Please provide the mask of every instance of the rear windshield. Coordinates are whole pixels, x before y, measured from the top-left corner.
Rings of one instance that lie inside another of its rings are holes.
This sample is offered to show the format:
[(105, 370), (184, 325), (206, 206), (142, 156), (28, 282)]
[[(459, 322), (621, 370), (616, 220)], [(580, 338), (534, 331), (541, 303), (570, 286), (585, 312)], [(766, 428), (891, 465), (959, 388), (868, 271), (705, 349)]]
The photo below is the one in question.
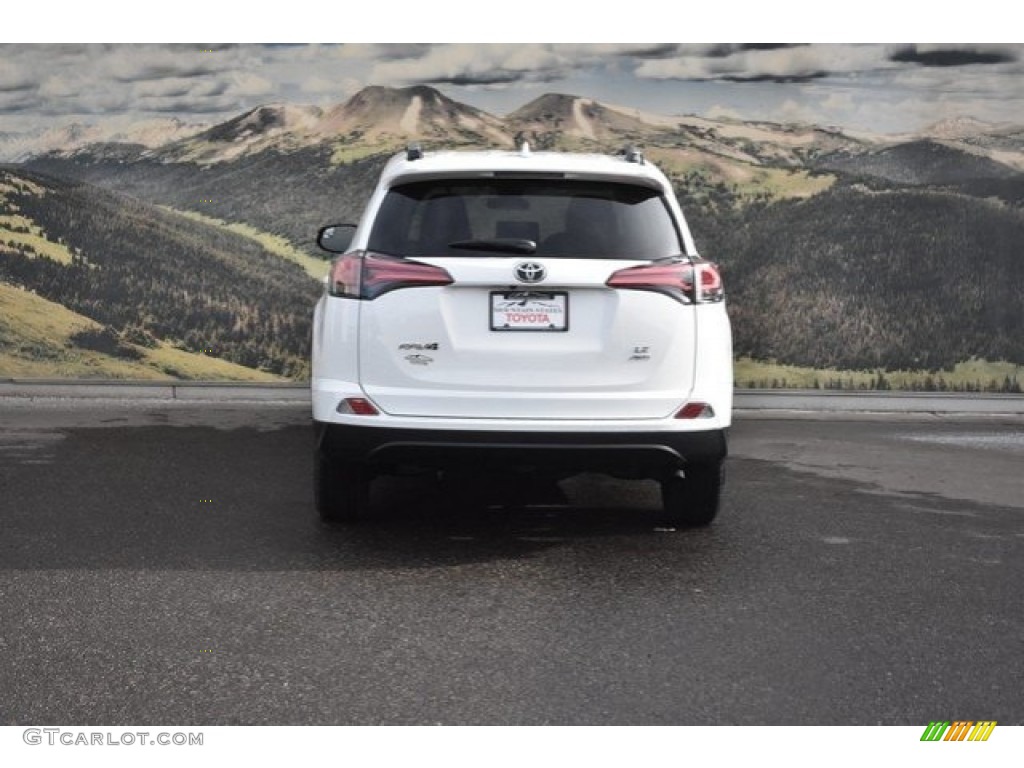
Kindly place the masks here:
[(680, 237), (663, 197), (654, 189), (627, 184), (590, 181), (512, 178), (508, 179), (436, 180), (409, 183), (391, 188), (387, 194), (370, 235), (369, 250), (401, 256), (458, 256), (501, 255), (503, 242), (518, 241), (518, 246), (530, 250), (523, 240), (535, 245), (537, 256), (586, 258), (655, 259), (678, 255), (683, 251)]

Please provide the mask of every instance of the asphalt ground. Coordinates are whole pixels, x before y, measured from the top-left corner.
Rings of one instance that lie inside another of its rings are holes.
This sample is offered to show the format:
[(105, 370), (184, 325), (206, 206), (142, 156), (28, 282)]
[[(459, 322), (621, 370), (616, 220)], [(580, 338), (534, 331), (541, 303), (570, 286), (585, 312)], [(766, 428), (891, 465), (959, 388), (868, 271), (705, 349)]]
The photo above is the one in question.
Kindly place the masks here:
[(0, 725), (422, 724), (923, 724), (936, 719), (996, 720), (1002, 725), (1024, 723), (1024, 481), (1024, 420), (1017, 416), (951, 418), (779, 413), (741, 415), (732, 431), (726, 496), (720, 518), (706, 530), (675, 529), (660, 519), (657, 485), (584, 475), (553, 487), (493, 477), (468, 479), (455, 488), (422, 478), (381, 479), (374, 486), (375, 519), (352, 527), (325, 527), (313, 513), (310, 487), (312, 434), (303, 404), (76, 403), (2, 401), (0, 413)]

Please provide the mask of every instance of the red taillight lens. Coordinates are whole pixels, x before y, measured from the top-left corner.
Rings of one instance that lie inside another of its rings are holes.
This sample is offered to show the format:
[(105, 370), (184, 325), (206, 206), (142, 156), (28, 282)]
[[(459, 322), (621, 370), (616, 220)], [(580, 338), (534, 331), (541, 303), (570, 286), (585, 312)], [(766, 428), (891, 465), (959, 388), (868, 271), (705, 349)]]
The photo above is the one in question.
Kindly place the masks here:
[[(606, 284), (611, 287), (660, 292), (684, 303), (707, 303), (721, 301), (724, 297), (723, 284), (716, 265), (709, 262), (673, 262), (666, 264), (653, 264), (631, 267), (615, 272), (608, 280)], [(695, 294), (694, 275), (699, 275), (699, 292)]]
[(693, 282), (692, 277), (692, 265), (682, 262), (667, 264), (644, 265), (623, 269), (616, 272), (607, 280), (607, 285), (612, 287), (645, 290), (671, 289), (686, 292), (692, 291)]
[(724, 288), (722, 279), (717, 265), (710, 262), (696, 263), (694, 268), (700, 276), (700, 295), (697, 300), (708, 303), (722, 301), (724, 297)]
[(364, 257), (363, 266), (362, 298), (371, 299), (391, 290), (408, 287), (442, 286), (451, 284), (454, 280), (445, 269), (431, 265), (399, 258), (368, 253)]
[(450, 274), (442, 268), (401, 258), (366, 252), (357, 252), (341, 256), (331, 269), (329, 288), (333, 295), (372, 300), (387, 292), (401, 288), (449, 285), (454, 282)]
[(335, 261), (331, 267), (328, 284), (328, 290), (331, 295), (358, 298), (360, 294), (360, 290), (362, 267), (362, 253), (351, 253), (342, 256)]

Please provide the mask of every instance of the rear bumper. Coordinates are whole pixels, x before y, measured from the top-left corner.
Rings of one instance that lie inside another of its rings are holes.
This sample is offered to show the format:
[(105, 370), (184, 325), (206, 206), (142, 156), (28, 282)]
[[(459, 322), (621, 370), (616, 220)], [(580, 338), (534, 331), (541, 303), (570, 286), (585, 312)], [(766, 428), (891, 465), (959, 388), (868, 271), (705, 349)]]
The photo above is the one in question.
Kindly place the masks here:
[(359, 462), (383, 472), (406, 468), (439, 469), (510, 469), (569, 472), (594, 471), (627, 477), (656, 477), (669, 475), (691, 463), (720, 462), (727, 454), (726, 430), (635, 432), (533, 432), (479, 431), (366, 427), (313, 421), (318, 449), (335, 460)]

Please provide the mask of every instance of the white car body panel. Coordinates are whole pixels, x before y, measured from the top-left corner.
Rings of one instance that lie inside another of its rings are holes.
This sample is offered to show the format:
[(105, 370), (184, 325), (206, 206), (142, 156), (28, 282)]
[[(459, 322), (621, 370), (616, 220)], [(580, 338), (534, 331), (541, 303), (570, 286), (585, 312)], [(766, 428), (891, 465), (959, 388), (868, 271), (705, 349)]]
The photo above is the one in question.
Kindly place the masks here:
[[(721, 430), (730, 426), (733, 387), (731, 335), (724, 302), (688, 305), (652, 291), (612, 289), (605, 284), (613, 271), (637, 265), (636, 260), (549, 258), (503, 254), (492, 257), (418, 257), (414, 260), (442, 267), (454, 278), (451, 286), (402, 288), (366, 301), (323, 294), (315, 309), (312, 350), (313, 417), (316, 422), (394, 428), (556, 432), (682, 431)], [(433, 178), (486, 178), (505, 173), (563, 172), (570, 177), (641, 185), (661, 191), (678, 229), (684, 257), (697, 258), (693, 240), (667, 178), (653, 166), (607, 156), (506, 152), (439, 152), (413, 161), (397, 155), (386, 167), (353, 238), (351, 251), (365, 250), (375, 216), (391, 185)], [(503, 332), (488, 328), (490, 292), (526, 289), (569, 292), (569, 331)], [(542, 285), (522, 286), (512, 275), (513, 266), (524, 261), (540, 261), (549, 271)], [(337, 412), (345, 397), (366, 397), (382, 412), (377, 416), (359, 416)], [(683, 404), (696, 401), (712, 406), (711, 418), (673, 419)]]
[(360, 379), (365, 393), (385, 412), (396, 415), (478, 418), (653, 418), (669, 416), (685, 402), (693, 379), (695, 311), (666, 296), (637, 291), (617, 291), (604, 285), (611, 273), (636, 262), (571, 259), (536, 259), (550, 270), (548, 279), (534, 290), (565, 291), (568, 297), (568, 329), (564, 331), (492, 331), (489, 323), (491, 293), (522, 289), (510, 275), (519, 258), (419, 259), (446, 268), (455, 280), (452, 286), (407, 289), (385, 294), (361, 308)]

